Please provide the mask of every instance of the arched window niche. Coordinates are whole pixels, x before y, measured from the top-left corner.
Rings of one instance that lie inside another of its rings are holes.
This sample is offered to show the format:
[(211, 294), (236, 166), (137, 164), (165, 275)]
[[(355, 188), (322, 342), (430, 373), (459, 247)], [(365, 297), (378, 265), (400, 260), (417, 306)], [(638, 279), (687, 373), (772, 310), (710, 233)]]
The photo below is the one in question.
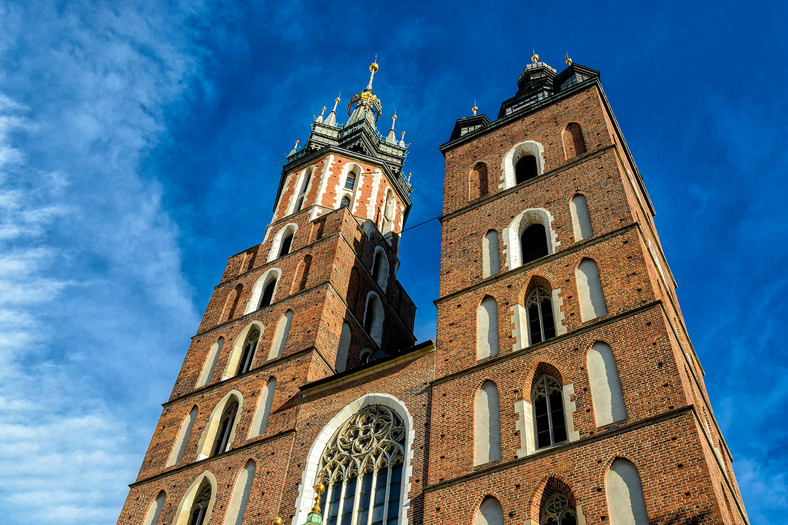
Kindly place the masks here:
[(489, 380), (484, 382), (476, 394), (474, 402), (474, 440), (475, 446), (474, 465), (480, 465), (501, 459), (501, 442), (499, 396), (496, 384)]
[(238, 309), (238, 305), (241, 296), (243, 292), (243, 285), (239, 283), (235, 287), (234, 291), (229, 294), (225, 306), (225, 313), (224, 320), (228, 321), (234, 318)]
[(590, 238), (593, 234), (586, 198), (583, 194), (577, 194), (571, 199), (570, 206), (570, 211), (572, 219), (573, 231), (575, 242), (585, 239)]
[(274, 359), (282, 356), (286, 345), (294, 313), (293, 310), (288, 309), (278, 322), (276, 328), (269, 353), (268, 359)]
[(515, 323), (513, 333), (515, 340), (512, 347), (514, 351), (549, 340), (566, 332), (563, 322), (562, 302), (560, 289), (552, 289), (551, 282), (539, 275), (533, 275), (528, 281), (528, 285), (518, 294), (518, 303), (510, 307), (513, 313), (512, 318)]
[(335, 369), (338, 373), (346, 370), (349, 351), (352, 335), (351, 326), (346, 322), (343, 324), (338, 347)]
[(482, 242), (482, 277), (485, 278), (495, 275), (500, 272), (498, 232), (495, 230), (490, 230), (485, 235)]
[(384, 293), (386, 292), (389, 278), (389, 265), (388, 258), (383, 248), (379, 246), (376, 246), (373, 258), (372, 270), (371, 275), (373, 279), (378, 285)]
[(503, 238), (505, 247), (506, 263), (509, 269), (517, 268), (541, 257), (555, 253), (556, 249), (560, 244), (557, 239), (555, 232), (552, 226), (553, 218), (549, 211), (541, 208), (526, 209), (516, 216), (504, 231)]
[(611, 465), (606, 476), (606, 493), (611, 525), (648, 525), (649, 521), (640, 478), (637, 468), (629, 461), (618, 457)]
[(504, 178), (504, 188), (508, 189), (542, 174), (544, 169), (544, 148), (540, 143), (529, 140), (520, 143), (511, 148), (506, 154), (502, 161), (502, 167)]
[(271, 377), (266, 383), (260, 394), (254, 417), (249, 431), (248, 438), (264, 435), (266, 431), (268, 420), (270, 416), (277, 382), (275, 377)]
[(314, 167), (308, 167), (302, 174), (297, 183), (298, 190), (291, 213), (297, 213), (305, 207), (305, 203), (306, 197), (310, 188), (310, 185), (313, 178)]
[(197, 461), (226, 452), (231, 446), (235, 438), (236, 428), (242, 412), (243, 396), (236, 390), (232, 390), (216, 405), (209, 418), (199, 442)]
[(284, 255), (289, 254), (292, 248), (292, 243), (294, 236), (298, 229), (298, 225), (294, 223), (289, 223), (280, 229), (275, 235), (268, 255), (267, 262), (270, 262)]
[(241, 470), (236, 479), (227, 512), (227, 515), (224, 521), (224, 525), (242, 525), (244, 516), (249, 499), (256, 469), (256, 464), (254, 460), (250, 459)]
[[(412, 472), (413, 421), (404, 403), (390, 394), (375, 393), (365, 395), (348, 405), (328, 422), (313, 444), (308, 455), (296, 504), (294, 523), (303, 523), (313, 504), (315, 494), (313, 486), (322, 481), (328, 490), (322, 499), (322, 512), (325, 525), (344, 523), (341, 518), (351, 512), (359, 516), (356, 523), (368, 523), (369, 512), (382, 516), (380, 523), (388, 525), (408, 525), (407, 512), (410, 507), (408, 497)], [(357, 431), (370, 436), (370, 444), (363, 453), (349, 454), (348, 446), (356, 440), (343, 441), (341, 437), (352, 435)]]
[(474, 525), (504, 525), (503, 510), (501, 504), (495, 497), (488, 496), (485, 497), (476, 513), (474, 521)]
[(277, 268), (270, 268), (258, 278), (253, 287), (252, 294), (246, 309), (245, 314), (250, 313), (273, 303), (276, 295), (281, 274), (281, 270)]
[(370, 291), (367, 296), (365, 308), (363, 325), (365, 330), (375, 343), (380, 346), (382, 342), (383, 325), (384, 321), (383, 305), (378, 295), (374, 292)]
[(219, 339), (211, 346), (207, 355), (200, 375), (195, 385), (196, 389), (209, 383), (212, 377), (224, 343), (224, 338), (219, 336)]
[(614, 422), (623, 420), (627, 418), (627, 414), (616, 364), (615, 358), (611, 349), (606, 343), (596, 342), (589, 351), (587, 357), (587, 367), (597, 428)]
[(151, 503), (146, 513), (143, 523), (143, 525), (158, 525), (160, 516), (166, 499), (166, 495), (163, 489)]
[(555, 478), (550, 478), (547, 483), (540, 499), (539, 512), (539, 525), (577, 525), (586, 522), (577, 506), (575, 497), (569, 487), (563, 482)]
[(477, 162), (470, 171), (468, 181), (469, 185), (468, 190), (468, 197), (469, 201), (473, 201), (479, 198), (486, 196), (490, 192), (490, 188), (487, 165), (483, 162)]
[(242, 368), (244, 360), (244, 354), (251, 359), (249, 363), (250, 368), (256, 351), (259, 346), (264, 332), (264, 326), (258, 321), (253, 321), (242, 330), (236, 337), (229, 355), (222, 378), (224, 380), (237, 375)]
[(340, 183), (337, 187), (335, 206), (342, 207), (347, 207), (352, 213), (357, 189), (361, 185), (362, 169), (358, 164), (352, 163), (347, 163), (343, 169), (343, 175)]
[(562, 132), (562, 139), (566, 161), (586, 153), (586, 146), (581, 126), (577, 122), (572, 122), (567, 125)]
[(577, 406), (571, 397), (574, 393), (574, 385), (563, 383), (560, 372), (553, 365), (543, 362), (536, 365), (530, 385), (524, 389), (524, 399), (514, 404), (518, 419), (516, 426), (520, 434), (521, 446), (517, 453), (517, 457), (524, 457), (544, 448), (578, 440), (580, 437), (579, 432), (574, 429), (573, 416)]
[(195, 405), (186, 417), (182, 422), (171, 452), (166, 464), (167, 467), (175, 465), (180, 463), (183, 457), (196, 419), (198, 414), (198, 407)]
[(390, 232), (393, 231), (397, 206), (397, 202), (391, 189), (387, 189), (385, 198), (380, 231), (384, 236)]
[(580, 307), (581, 318), (583, 322), (591, 320), (607, 314), (608, 312), (605, 302), (599, 271), (597, 265), (592, 259), (584, 258), (576, 268), (575, 273), (578, 296)]
[(493, 297), (486, 295), (477, 308), (476, 322), (477, 350), (476, 354), (477, 360), (485, 358), (499, 354), (498, 321), (497, 303)]
[(208, 471), (204, 471), (193, 483), (187, 490), (180, 502), (173, 521), (173, 525), (207, 525), (211, 523), (212, 513), (216, 498), (217, 490), (216, 480), (213, 474)]

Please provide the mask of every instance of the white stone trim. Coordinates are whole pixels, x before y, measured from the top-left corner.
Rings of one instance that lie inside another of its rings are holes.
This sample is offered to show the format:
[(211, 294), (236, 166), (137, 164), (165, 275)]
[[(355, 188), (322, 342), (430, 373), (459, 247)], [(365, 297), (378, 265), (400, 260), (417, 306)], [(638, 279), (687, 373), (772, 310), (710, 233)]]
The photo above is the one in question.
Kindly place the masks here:
[(288, 223), (277, 231), (272, 243), (266, 262), (270, 262), (278, 258), (282, 240), (285, 235), (289, 232), (292, 232), (293, 240), (295, 240), (295, 234), (298, 230), (298, 225), (295, 223)]
[(522, 265), (522, 250), (520, 244), (520, 236), (527, 227), (533, 224), (542, 224), (545, 228), (548, 238), (548, 255), (555, 253), (557, 247), (561, 244), (558, 240), (553, 225), (554, 218), (548, 210), (541, 208), (531, 208), (525, 210), (518, 214), (504, 230), (502, 236), (504, 244), (505, 263), (508, 270), (514, 269)]
[(197, 461), (205, 459), (209, 456), (223, 412), (231, 397), (235, 397), (238, 402), (238, 408), (233, 423), (227, 445), (227, 451), (231, 448), (234, 441), (238, 425), (242, 417), (244, 400), (242, 394), (237, 390), (233, 389), (222, 398), (211, 413), (207, 422), (204, 428), (198, 444), (198, 452)]
[(526, 328), (527, 323), (526, 316), (526, 310), (524, 306), (519, 304), (510, 306), (512, 326), (512, 337), (514, 338), (514, 342), (512, 346), (512, 351), (517, 351), (527, 346), (526, 341), (528, 336)]
[(581, 435), (574, 428), (573, 416), (576, 411), (576, 403), (571, 400), (570, 396), (574, 395), (574, 388), (572, 383), (562, 386), (562, 394), (564, 406), (565, 421), (567, 432), (567, 442), (573, 442), (579, 440)]
[(533, 412), (532, 404), (524, 399), (514, 404), (515, 411), (518, 417), (516, 423), (516, 429), (520, 434), (520, 447), (516, 452), (518, 459), (534, 453), (536, 448), (535, 443)]
[(348, 405), (332, 418), (321, 431), (311, 447), (307, 457), (295, 507), (296, 511), (292, 521), (292, 525), (300, 525), (305, 522), (314, 502), (315, 494), (313, 488), (320, 459), (328, 442), (337, 430), (351, 417), (366, 406), (375, 405), (385, 406), (393, 410), (401, 417), (406, 428), (407, 438), (403, 473), (400, 514), (398, 523), (402, 525), (408, 525), (408, 512), (411, 502), (408, 496), (411, 489), (410, 479), (412, 474), (413, 444), (415, 435), (413, 419), (409, 412), (405, 403), (393, 395), (381, 393), (370, 393), (362, 396)]
[(501, 167), (501, 180), (499, 185), (499, 189), (513, 188), (516, 184), (515, 170), (514, 168), (518, 160), (525, 155), (533, 155), (536, 159), (538, 176), (544, 174), (544, 148), (539, 142), (528, 140), (517, 144), (510, 149), (505, 155), (502, 160)]
[[(375, 169), (373, 177), (373, 185), (368, 205), (367, 216), (371, 221), (375, 222), (375, 212), (377, 208), (376, 204), (377, 202), (377, 198), (380, 186), (380, 181), (382, 173), (379, 168)], [(379, 231), (380, 229), (380, 224), (375, 223)], [(381, 219), (382, 221), (382, 214)]]
[(334, 155), (330, 154), (325, 161), (323, 169), (321, 175), (320, 184), (318, 188), (318, 193), (316, 201), (318, 203), (323, 204), (325, 194), (327, 189), (330, 171), (331, 166), (333, 165)]
[(211, 498), (205, 514), (204, 523), (210, 523), (212, 511), (217, 497), (217, 483), (214, 475), (210, 471), (206, 470), (199, 476), (196, 479), (185, 492), (175, 512), (175, 518), (172, 523), (174, 525), (186, 525), (188, 521), (194, 498), (204, 479), (207, 479), (211, 487)]
[(258, 321), (252, 321), (236, 336), (225, 367), (221, 380), (223, 381), (231, 378), (230, 373), (234, 372), (238, 365), (238, 361), (242, 352), (243, 345), (249, 332), (253, 327), (257, 327), (259, 331), (259, 336), (255, 353), (259, 352), (260, 341), (261, 343), (264, 331), (264, 327), (262, 323)]
[(387, 255), (384, 249), (380, 246), (376, 246), (373, 255), (373, 264), (372, 268), (374, 269), (374, 263), (379, 256), (381, 260), (379, 273), (376, 282), (384, 294), (387, 290), (390, 274), (390, 267)]
[(270, 276), (274, 276), (276, 283), (272, 297), (271, 302), (274, 302), (281, 283), (281, 270), (278, 268), (270, 268), (258, 278), (253, 287), (253, 292), (244, 312), (245, 315), (259, 309), (261, 299), (263, 290), (270, 280)]
[(564, 334), (567, 332), (564, 322), (565, 317), (561, 307), (563, 304), (563, 300), (560, 294), (562, 290), (560, 288), (552, 289), (551, 298), (551, 303), (554, 322), (556, 332), (556, 336)]
[(364, 314), (362, 318), (362, 325), (366, 319), (367, 311), (372, 300), (376, 300), (378, 304), (378, 308), (369, 333), (370, 338), (379, 346), (382, 344), (383, 327), (385, 320), (385, 316), (383, 304), (378, 294), (374, 291), (369, 291), (366, 298), (365, 305)]

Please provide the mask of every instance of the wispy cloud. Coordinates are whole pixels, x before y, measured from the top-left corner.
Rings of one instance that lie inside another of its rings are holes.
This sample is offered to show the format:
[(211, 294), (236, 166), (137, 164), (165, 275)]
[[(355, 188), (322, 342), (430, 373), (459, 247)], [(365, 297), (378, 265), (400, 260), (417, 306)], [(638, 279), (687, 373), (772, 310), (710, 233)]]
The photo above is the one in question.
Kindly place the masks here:
[(157, 416), (156, 405), (168, 389), (189, 335), (197, 320), (190, 287), (182, 275), (177, 226), (170, 220), (162, 203), (163, 188), (145, 168), (144, 157), (167, 137), (168, 113), (182, 103), (200, 71), (202, 53), (189, 30), (207, 8), (195, 2), (176, 3), (165, 9), (118, 4), (92, 7), (40, 2), (0, 6), (0, 208), (0, 436), (0, 508), (4, 523), (51, 522), (89, 524), (115, 521)]

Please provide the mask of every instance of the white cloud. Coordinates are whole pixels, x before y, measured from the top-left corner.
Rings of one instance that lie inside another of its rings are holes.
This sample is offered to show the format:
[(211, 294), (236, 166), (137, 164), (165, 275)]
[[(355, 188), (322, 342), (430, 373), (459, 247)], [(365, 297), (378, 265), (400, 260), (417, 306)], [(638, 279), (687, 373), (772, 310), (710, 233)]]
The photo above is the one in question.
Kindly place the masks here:
[[(138, 467), (158, 413), (156, 405), (169, 390), (173, 373), (198, 319), (191, 298), (192, 292), (182, 273), (177, 230), (162, 205), (163, 187), (143, 167), (146, 154), (167, 138), (166, 112), (179, 104), (199, 73), (201, 51), (194, 48), (189, 21), (200, 17), (205, 6), (191, 1), (165, 8), (125, 5), (91, 7), (38, 2), (0, 6), (0, 330), (0, 509), (4, 523), (50, 522), (87, 524), (115, 522)], [(133, 425), (141, 419), (147, 422), (144, 429)], [(138, 389), (140, 383), (152, 385), (149, 389)]]

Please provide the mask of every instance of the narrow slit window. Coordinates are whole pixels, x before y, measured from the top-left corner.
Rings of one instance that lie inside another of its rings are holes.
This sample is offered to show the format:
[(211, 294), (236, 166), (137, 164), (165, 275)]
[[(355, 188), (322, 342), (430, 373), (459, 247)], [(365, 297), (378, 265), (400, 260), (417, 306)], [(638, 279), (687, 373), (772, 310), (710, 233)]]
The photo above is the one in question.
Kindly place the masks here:
[(211, 454), (213, 456), (220, 454), (228, 450), (230, 445), (230, 437), (235, 420), (239, 405), (237, 401), (234, 398), (225, 408), (222, 414)]
[(563, 392), (560, 384), (554, 377), (544, 374), (536, 381), (532, 393), (532, 402), (534, 409), (534, 419), (536, 434), (537, 448), (542, 448), (566, 441), (567, 438), (563, 406)]

